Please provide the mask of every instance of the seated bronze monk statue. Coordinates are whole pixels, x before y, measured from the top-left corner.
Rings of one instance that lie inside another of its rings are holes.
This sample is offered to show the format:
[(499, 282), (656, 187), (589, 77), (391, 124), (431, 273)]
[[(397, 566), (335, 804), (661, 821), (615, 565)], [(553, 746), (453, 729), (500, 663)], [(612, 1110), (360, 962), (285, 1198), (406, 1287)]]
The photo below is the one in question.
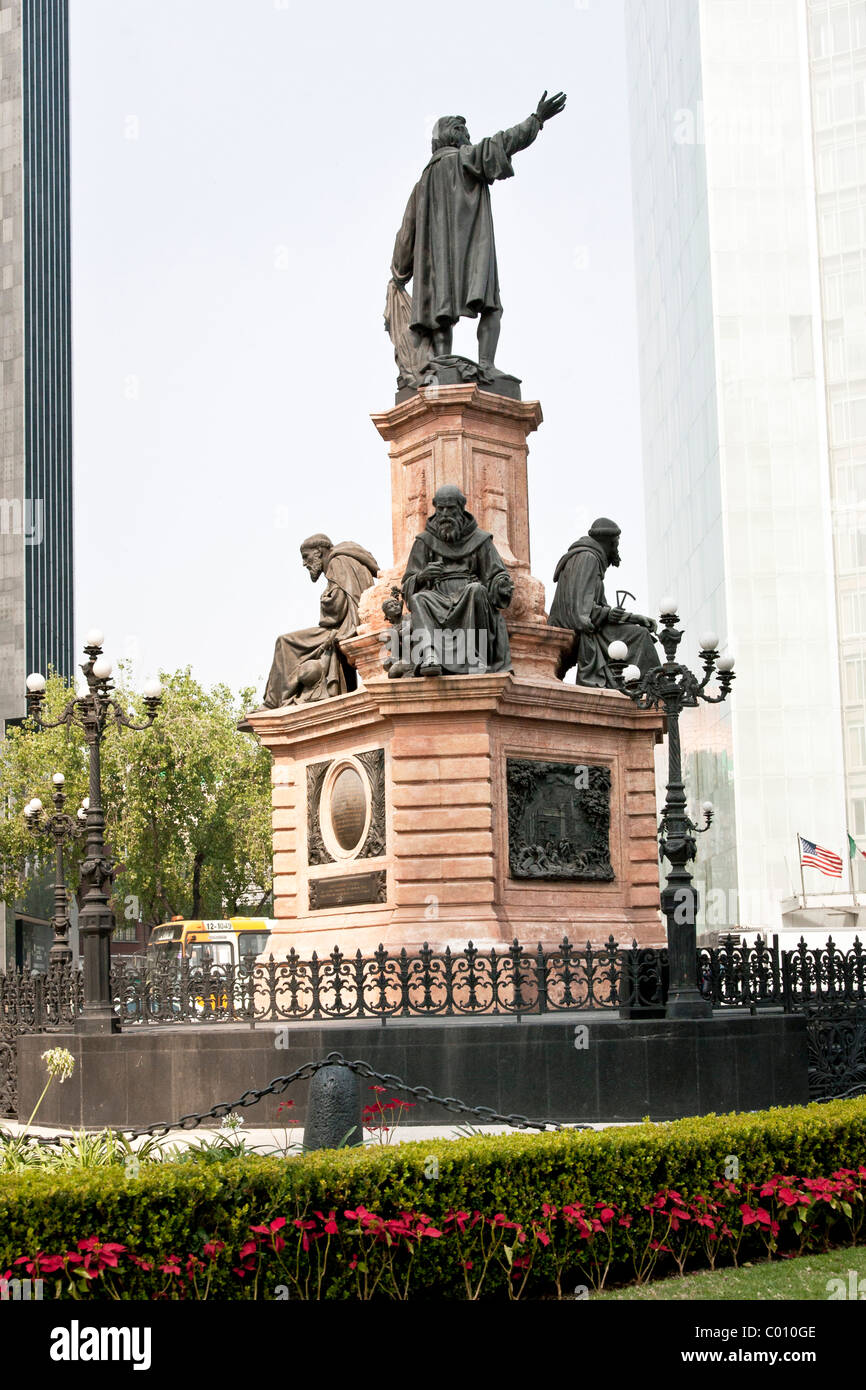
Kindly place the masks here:
[(574, 643), (562, 660), (559, 672), (561, 679), (576, 664), (576, 685), (616, 688), (617, 682), (608, 664), (608, 646), (615, 640), (623, 641), (628, 649), (628, 663), (636, 665), (643, 672), (660, 664), (655, 645), (656, 622), (652, 619), (609, 604), (605, 595), (604, 578), (607, 569), (620, 563), (619, 545), (620, 527), (608, 518), (598, 518), (590, 528), (588, 535), (573, 543), (557, 565), (554, 576), (557, 585), (548, 621), (550, 625), (574, 630)]
[(433, 497), (434, 512), (423, 533), (416, 537), (402, 582), (402, 594), (410, 614), (411, 656), (391, 667), (388, 675), (480, 674), (511, 669), (510, 649), (503, 611), (513, 597), (513, 582), (488, 533), (480, 529), (474, 517), (466, 509), (466, 499), (458, 487), (446, 484)]
[(273, 662), (264, 697), (264, 708), (272, 708), (327, 699), (356, 689), (358, 675), (340, 651), (339, 640), (356, 635), (360, 595), (374, 583), (378, 569), (377, 560), (354, 541), (335, 544), (324, 534), (316, 534), (304, 541), (300, 547), (303, 564), (314, 584), (323, 573), (327, 582), (321, 598), (319, 625), (279, 636), (276, 641)]

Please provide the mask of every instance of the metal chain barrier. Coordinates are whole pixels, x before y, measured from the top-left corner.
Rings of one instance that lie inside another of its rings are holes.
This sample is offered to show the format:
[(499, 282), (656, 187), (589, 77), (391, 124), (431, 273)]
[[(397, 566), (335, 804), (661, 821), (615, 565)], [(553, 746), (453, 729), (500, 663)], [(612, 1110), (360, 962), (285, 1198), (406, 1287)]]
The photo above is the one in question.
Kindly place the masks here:
[[(412, 1096), (423, 1102), (438, 1105), (451, 1112), (475, 1117), (486, 1123), (505, 1124), (513, 1128), (538, 1130), (543, 1132), (570, 1129), (590, 1129), (591, 1125), (577, 1123), (564, 1125), (554, 1121), (534, 1121), (517, 1114), (502, 1115), (489, 1107), (468, 1105), (455, 1097), (438, 1097), (426, 1086), (412, 1086), (393, 1074), (380, 1073), (363, 1061), (349, 1061), (334, 1051), (323, 1060), (305, 1064), (288, 1074), (274, 1079), (264, 1088), (245, 1091), (236, 1101), (218, 1103), (205, 1112), (186, 1114), (173, 1123), (159, 1122), (137, 1129), (107, 1129), (93, 1132), (109, 1132), (131, 1139), (147, 1137), (164, 1137), (174, 1130), (190, 1130), (209, 1120), (218, 1120), (238, 1109), (250, 1107), (268, 1096), (282, 1095), (295, 1082), (310, 1079), (324, 1067), (342, 1066), (364, 1078), (382, 1083)], [(65, 1136), (35, 1136), (29, 1136), (32, 1142), (43, 1145), (58, 1145), (65, 1142)]]

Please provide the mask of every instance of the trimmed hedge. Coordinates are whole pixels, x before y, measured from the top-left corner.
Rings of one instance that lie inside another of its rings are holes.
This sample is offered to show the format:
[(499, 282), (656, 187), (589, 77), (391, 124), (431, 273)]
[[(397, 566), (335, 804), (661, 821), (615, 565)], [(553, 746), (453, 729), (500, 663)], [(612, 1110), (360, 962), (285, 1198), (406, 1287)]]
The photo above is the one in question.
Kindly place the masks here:
[[(532, 1230), (546, 1206), (578, 1205), (590, 1213), (598, 1204), (637, 1215), (638, 1225), (659, 1192), (674, 1189), (686, 1198), (713, 1191), (713, 1184), (731, 1176), (731, 1158), (737, 1159), (739, 1184), (759, 1184), (780, 1173), (815, 1178), (866, 1165), (866, 1101), (866, 1097), (827, 1104), (590, 1131), (484, 1136), (315, 1153), (292, 1159), (247, 1156), (206, 1163), (195, 1159), (142, 1165), (136, 1177), (116, 1167), (65, 1173), (32, 1170), (0, 1175), (0, 1275), (21, 1255), (60, 1254), (87, 1236), (120, 1243), (158, 1267), (172, 1257), (200, 1256), (206, 1242), (219, 1241), (226, 1247), (210, 1268), (209, 1296), (252, 1297), (252, 1280), (238, 1277), (252, 1228), (284, 1216), (294, 1239), (293, 1220), (320, 1213), (368, 1210), (389, 1219), (406, 1212), (424, 1213), (442, 1228), (450, 1211), (477, 1212)], [(412, 1290), (428, 1297), (465, 1297), (463, 1260), (455, 1258), (454, 1240), (419, 1240), (413, 1257)], [(612, 1225), (609, 1234), (610, 1278), (633, 1278), (635, 1231)], [(319, 1296), (355, 1296), (356, 1271), (331, 1259)], [(122, 1297), (152, 1297), (166, 1282), (153, 1271), (130, 1268), (123, 1278)], [(549, 1292), (555, 1281), (547, 1249), (540, 1249), (525, 1289), (528, 1294)], [(493, 1264), (485, 1294), (509, 1289), (510, 1256)], [(742, 1248), (744, 1258), (764, 1249), (760, 1231), (748, 1229)], [(272, 1297), (278, 1274), (263, 1270), (257, 1296)], [(99, 1296), (99, 1280), (81, 1287)]]

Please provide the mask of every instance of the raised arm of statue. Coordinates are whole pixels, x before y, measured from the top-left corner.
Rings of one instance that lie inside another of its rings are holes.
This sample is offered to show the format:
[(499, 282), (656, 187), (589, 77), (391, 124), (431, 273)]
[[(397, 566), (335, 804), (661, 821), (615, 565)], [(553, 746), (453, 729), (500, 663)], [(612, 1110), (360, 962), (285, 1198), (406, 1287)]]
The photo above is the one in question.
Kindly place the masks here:
[(562, 92), (548, 99), (546, 90), (539, 101), (536, 112), (520, 123), (483, 140), (477, 144), (464, 146), (459, 152), (463, 166), (480, 179), (488, 182), (512, 176), (511, 156), (533, 143), (543, 126), (545, 121), (560, 113), (565, 104), (566, 97)]
[(476, 144), (464, 146), (458, 151), (463, 168), (480, 180), (488, 183), (513, 176), (512, 155), (528, 147), (535, 139), (541, 129), (541, 123), (534, 114), (521, 123), (482, 140)]

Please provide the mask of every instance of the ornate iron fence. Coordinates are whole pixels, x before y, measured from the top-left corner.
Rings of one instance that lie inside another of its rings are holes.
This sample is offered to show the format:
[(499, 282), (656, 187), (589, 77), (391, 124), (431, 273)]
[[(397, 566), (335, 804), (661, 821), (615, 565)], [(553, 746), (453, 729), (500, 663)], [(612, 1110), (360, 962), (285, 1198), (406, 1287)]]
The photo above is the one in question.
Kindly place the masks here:
[[(471, 943), (462, 951), (422, 949), (391, 954), (382, 947), (371, 956), (348, 955), (335, 948), (330, 955), (303, 960), (292, 950), (285, 957), (192, 969), (188, 960), (139, 963), (120, 960), (112, 965), (111, 980), (116, 1009), (124, 1024), (163, 1024), (197, 1022), (278, 1022), (536, 1014), (603, 1010), (656, 1011), (664, 1008), (667, 950), (619, 945), (612, 936), (602, 946), (573, 946), (566, 938), (554, 948), (521, 946), (517, 941), (505, 949), (480, 950)], [(843, 952), (830, 939), (824, 947), (781, 950), (776, 938), (742, 946), (729, 937), (717, 947), (697, 950), (696, 977), (702, 990), (719, 1009), (780, 1008), (792, 1013), (811, 1004), (866, 1003), (866, 952), (859, 941)], [(82, 1006), (82, 972), (64, 964), (39, 974), (21, 970), (0, 976), (0, 1027), (7, 1032), (50, 1031), (71, 1025)]]
[(515, 941), (509, 949), (482, 951), (470, 943), (464, 951), (434, 951), (426, 946), (415, 952), (389, 953), (382, 947), (370, 957), (346, 955), (335, 948), (330, 955), (303, 960), (292, 950), (285, 958), (192, 970), (187, 961), (149, 965), (141, 969), (118, 968), (113, 976), (114, 995), (121, 1018), (130, 1023), (219, 1022), (292, 1022), (358, 1019), (511, 1015), (618, 1009), (623, 1003), (637, 1009), (662, 1007), (660, 951), (623, 948), (611, 937), (604, 946), (579, 948), (564, 940), (556, 949), (527, 949)]
[[(512, 1016), (618, 1010), (627, 1017), (661, 1015), (666, 999), (667, 950), (621, 946), (611, 936), (603, 946), (574, 947), (566, 938), (555, 948), (525, 948), (516, 941), (505, 949), (480, 950), (470, 943), (463, 951), (422, 949), (391, 954), (382, 947), (370, 957), (339, 952), (303, 961), (293, 950), (284, 958), (193, 970), (188, 960), (140, 963), (117, 960), (110, 976), (115, 1007), (125, 1027), (187, 1023), (296, 1023), (334, 1020)], [(845, 1071), (840, 1046), (856, 1068), (863, 1033), (849, 1030), (843, 1010), (866, 1005), (866, 952), (859, 941), (843, 952), (830, 939), (822, 948), (808, 948), (803, 940), (792, 950), (780, 950), (777, 937), (745, 947), (729, 937), (713, 948), (698, 949), (695, 978), (716, 1009), (810, 1011), (810, 1042), (815, 1058), (833, 1053), (837, 1073)], [(40, 975), (24, 970), (0, 976), (0, 1113), (14, 1113), (16, 1090), (16, 1038), (24, 1032), (53, 1032), (71, 1026), (83, 1005), (82, 974), (65, 964)], [(815, 1087), (824, 1086), (825, 1063), (814, 1062)], [(839, 1024), (835, 1042), (821, 1033)]]
[(777, 935), (769, 942), (758, 937), (752, 946), (737, 945), (733, 937), (724, 938), (717, 948), (699, 948), (698, 969), (702, 987), (711, 998), (715, 1007), (781, 1007), (787, 1012), (798, 1011), (812, 1003), (856, 1003), (866, 1000), (866, 952), (858, 938), (849, 950), (841, 950), (830, 937), (823, 947), (809, 948), (802, 937), (796, 948), (780, 950)]

